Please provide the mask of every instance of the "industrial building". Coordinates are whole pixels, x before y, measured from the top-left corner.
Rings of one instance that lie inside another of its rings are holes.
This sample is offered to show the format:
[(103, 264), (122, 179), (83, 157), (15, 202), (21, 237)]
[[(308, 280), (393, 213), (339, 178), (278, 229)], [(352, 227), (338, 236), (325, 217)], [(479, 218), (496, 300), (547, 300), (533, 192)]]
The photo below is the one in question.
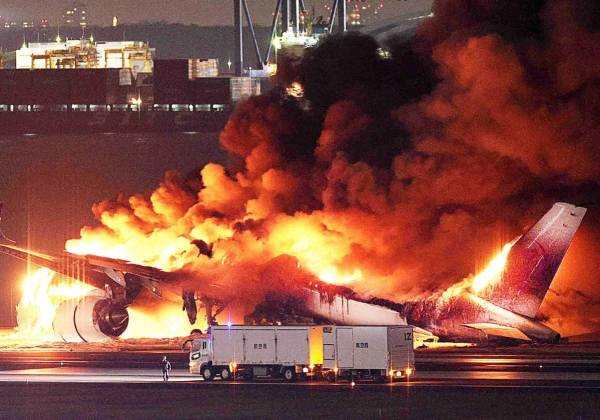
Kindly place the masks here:
[(218, 59), (154, 59), (154, 50), (145, 43), (133, 41), (113, 42), (95, 42), (88, 40), (50, 43), (32, 43), (24, 46), (16, 52), (16, 68), (0, 69), (0, 122), (5, 132), (26, 133), (64, 131), (217, 131), (225, 125), (234, 103), (246, 97), (261, 93), (261, 80), (250, 77), (234, 77), (220, 74)]
[(58, 38), (56, 42), (26, 43), (16, 51), (16, 69), (71, 69), (82, 68), (86, 69), (109, 68), (129, 68), (136, 72), (151, 73), (155, 49), (150, 47), (148, 43), (137, 41), (97, 42), (88, 39), (62, 41)]

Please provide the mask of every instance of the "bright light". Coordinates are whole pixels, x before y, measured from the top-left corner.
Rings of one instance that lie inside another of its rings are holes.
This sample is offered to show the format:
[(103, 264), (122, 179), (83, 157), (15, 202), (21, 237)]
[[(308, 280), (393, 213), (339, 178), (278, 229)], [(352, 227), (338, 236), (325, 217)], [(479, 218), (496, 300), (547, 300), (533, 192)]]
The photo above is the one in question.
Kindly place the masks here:
[(392, 376), (393, 376), (395, 372), (392, 368), (390, 371), (389, 369), (389, 375)]
[(309, 371), (310, 370), (306, 367), (303, 367), (302, 371), (304, 372), (302, 373), (308, 373)]
[(310, 370), (313, 370), (315, 366), (314, 364), (310, 364), (309, 366)]
[(277, 50), (281, 49), (281, 42), (279, 38), (274, 38), (272, 42), (273, 47)]
[(273, 63), (271, 63), (267, 65), (267, 71), (269, 75), (270, 76), (274, 76), (277, 72), (277, 64)]
[(414, 370), (410, 367), (407, 367), (405, 371), (406, 375), (408, 376), (412, 375), (413, 371)]
[(474, 277), (471, 287), (472, 290), (476, 293), (481, 291), (488, 286), (493, 284), (499, 280), (507, 260), (511, 248), (514, 242), (510, 242), (504, 246), (501, 252), (488, 264), (486, 268)]
[(304, 94), (303, 86), (298, 82), (293, 82), (290, 86), (286, 88), (286, 93), (290, 96), (298, 98), (302, 98)]

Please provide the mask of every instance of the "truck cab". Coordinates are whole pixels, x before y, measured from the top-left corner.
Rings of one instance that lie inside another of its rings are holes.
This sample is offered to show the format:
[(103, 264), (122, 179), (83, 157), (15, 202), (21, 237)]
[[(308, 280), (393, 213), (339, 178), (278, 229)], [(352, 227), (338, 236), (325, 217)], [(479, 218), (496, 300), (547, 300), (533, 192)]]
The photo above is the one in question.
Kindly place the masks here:
[(211, 341), (209, 335), (203, 335), (202, 337), (193, 339), (191, 345), (191, 350), (189, 356), (189, 367), (190, 373), (201, 374), (201, 369), (202, 365), (208, 363), (211, 359)]

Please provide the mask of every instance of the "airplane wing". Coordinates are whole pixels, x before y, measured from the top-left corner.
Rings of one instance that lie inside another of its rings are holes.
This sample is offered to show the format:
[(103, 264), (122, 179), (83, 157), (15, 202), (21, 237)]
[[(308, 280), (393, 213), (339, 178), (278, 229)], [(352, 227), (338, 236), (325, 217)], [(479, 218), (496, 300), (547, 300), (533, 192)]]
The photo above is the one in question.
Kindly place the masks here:
[(493, 323), (473, 323), (471, 324), (462, 324), (463, 326), (471, 328), (476, 329), (485, 333), (485, 334), (500, 337), (515, 339), (527, 341), (531, 341), (531, 339), (520, 330), (516, 328)]

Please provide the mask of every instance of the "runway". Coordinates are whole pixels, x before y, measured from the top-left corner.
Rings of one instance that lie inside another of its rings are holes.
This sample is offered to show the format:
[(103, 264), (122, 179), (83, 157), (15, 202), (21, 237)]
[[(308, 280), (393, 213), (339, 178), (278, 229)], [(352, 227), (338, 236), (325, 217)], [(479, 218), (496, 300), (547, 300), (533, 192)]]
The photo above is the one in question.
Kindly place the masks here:
[[(413, 378), (381, 384), (375, 384), (368, 381), (359, 382), (354, 386), (385, 387), (414, 387), (451, 386), (504, 387), (521, 388), (525, 387), (571, 389), (581, 389), (600, 390), (600, 372), (554, 372), (480, 371), (417, 371)], [(153, 369), (131, 368), (85, 368), (59, 367), (58, 368), (24, 369), (0, 371), (0, 382), (29, 383), (115, 383), (130, 384), (164, 382), (158, 367)], [(332, 384), (319, 380), (308, 380), (289, 383), (276, 379), (257, 379), (251, 382), (242, 380), (226, 381), (215, 380), (208, 383), (197, 375), (193, 375), (184, 369), (173, 369), (169, 382), (188, 383), (200, 383), (204, 386), (258, 386), (262, 385), (350, 387), (349, 381), (341, 381)]]
[[(107, 418), (196, 418), (200, 417), (235, 418), (464, 418), (595, 418), (600, 412), (600, 353), (596, 347), (492, 348), (416, 351), (416, 375), (409, 380), (380, 384), (357, 382), (354, 386), (348, 381), (333, 383), (311, 380), (289, 383), (276, 379), (257, 379), (252, 382), (240, 380), (207, 382), (187, 371), (188, 356), (186, 352), (170, 348), (144, 350), (137, 348), (127, 351), (82, 351), (83, 347), (72, 346), (63, 352), (60, 348), (23, 351), (0, 351), (0, 418), (64, 417)], [(163, 382), (158, 362), (163, 355), (167, 355), (174, 367), (169, 383)]]
[[(0, 382), (0, 418), (174, 418), (178, 419), (199, 418), (394, 418), (428, 419), (504, 418), (513, 420), (523, 418), (596, 418), (600, 410), (600, 393), (597, 382), (590, 387), (587, 380), (576, 386), (575, 381), (568, 386), (507, 380), (481, 381), (469, 380), (465, 382), (418, 379), (414, 381), (380, 385), (359, 383), (354, 386), (348, 383), (298, 382), (294, 384), (261, 382), (205, 382), (175, 373), (172, 381), (164, 383), (155, 371), (123, 372), (82, 372), (69, 374), (56, 367), (52, 375), (29, 372), (16, 382), (14, 377), (20, 374), (13, 372), (11, 382)], [(45, 381), (35, 382), (40, 376), (46, 376)], [(51, 375), (52, 382), (46, 382)]]

